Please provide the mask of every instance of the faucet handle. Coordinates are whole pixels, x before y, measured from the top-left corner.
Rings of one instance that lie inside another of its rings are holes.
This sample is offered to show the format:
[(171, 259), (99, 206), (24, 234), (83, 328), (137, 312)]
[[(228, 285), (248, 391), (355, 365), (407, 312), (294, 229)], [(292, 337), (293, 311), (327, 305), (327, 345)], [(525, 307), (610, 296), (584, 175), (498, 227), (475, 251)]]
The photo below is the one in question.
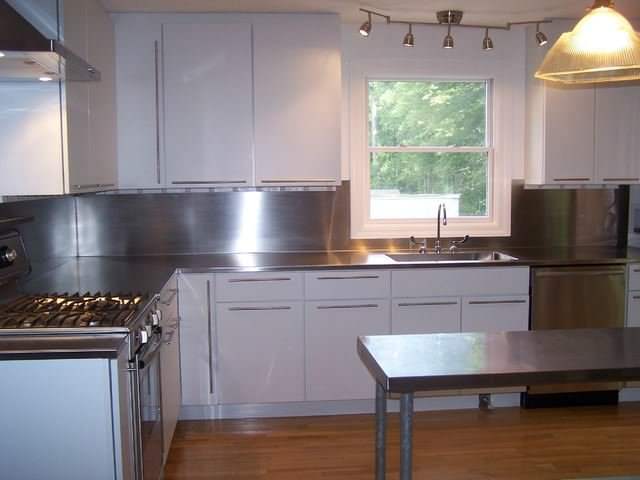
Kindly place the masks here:
[(427, 241), (428, 240), (424, 239), (421, 241), (416, 240), (415, 236), (411, 236), (409, 240), (410, 240), (410, 248), (414, 246), (419, 246), (419, 253), (424, 254), (422, 253), (426, 253), (427, 245)]
[(450, 253), (455, 253), (455, 252), (459, 246), (465, 243), (470, 239), (470, 235), (466, 235), (460, 240), (452, 240), (450, 243), (449, 249)]

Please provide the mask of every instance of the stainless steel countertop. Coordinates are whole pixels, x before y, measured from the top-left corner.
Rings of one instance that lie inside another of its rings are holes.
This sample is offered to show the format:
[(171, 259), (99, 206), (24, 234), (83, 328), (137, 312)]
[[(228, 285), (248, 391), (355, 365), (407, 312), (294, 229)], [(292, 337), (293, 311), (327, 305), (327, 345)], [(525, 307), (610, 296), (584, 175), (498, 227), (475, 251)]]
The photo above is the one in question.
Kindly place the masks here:
[(580, 247), (572, 248), (537, 249), (533, 248), (522, 249), (514, 248), (500, 250), (519, 259), (512, 262), (464, 263), (397, 263), (380, 252), (309, 252), (287, 253), (229, 254), (116, 257), (71, 257), (51, 262), (51, 268), (38, 275), (27, 279), (22, 288), (30, 293), (57, 292), (136, 292), (152, 294), (158, 293), (174, 271), (189, 273), (248, 272), (290, 270), (363, 269), (388, 268), (396, 269), (457, 267), (472, 268), (512, 265), (543, 266), (613, 264), (624, 264), (640, 260), (640, 249), (619, 249), (607, 247)]
[[(390, 268), (394, 269), (455, 267), (474, 268), (502, 265), (554, 266), (561, 265), (624, 264), (640, 260), (640, 249), (624, 249), (588, 247), (582, 248), (538, 249), (505, 249), (501, 251), (520, 259), (514, 262), (468, 263), (453, 264), (396, 263), (381, 252), (317, 252), (159, 256), (115, 257), (76, 257), (56, 258), (38, 266), (39, 274), (32, 274), (20, 287), (25, 293), (132, 292), (153, 295), (159, 292), (175, 271), (189, 273), (246, 272), (292, 270), (361, 269)], [(0, 336), (0, 359), (21, 358), (89, 357), (93, 356), (110, 357), (115, 355), (122, 341), (122, 335), (111, 338), (106, 336), (49, 337), (36, 339), (27, 335), (23, 337)]]
[(89, 334), (69, 336), (43, 335), (0, 335), (0, 360), (45, 359), (78, 358), (116, 358), (124, 343), (126, 335), (122, 334), (109, 334), (95, 335)]
[(628, 381), (640, 379), (640, 327), (612, 329), (544, 330), (490, 334), (484, 333), (463, 333), (420, 335), (393, 335), (359, 338), (357, 344), (359, 356), (375, 380), (391, 393), (409, 393), (418, 391), (445, 390), (464, 388), (476, 389), (563, 383), (582, 383), (607, 380)]

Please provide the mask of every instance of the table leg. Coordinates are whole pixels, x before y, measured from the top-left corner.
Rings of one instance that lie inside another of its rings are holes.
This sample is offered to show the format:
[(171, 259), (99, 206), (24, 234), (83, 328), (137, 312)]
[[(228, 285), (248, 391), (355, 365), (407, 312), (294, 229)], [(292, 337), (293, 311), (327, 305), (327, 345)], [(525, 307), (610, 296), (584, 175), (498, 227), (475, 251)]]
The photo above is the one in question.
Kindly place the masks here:
[(400, 480), (411, 480), (412, 476), (412, 431), (413, 409), (413, 404), (414, 398), (413, 393), (406, 393), (401, 395), (400, 404)]
[(386, 466), (386, 422), (387, 404), (386, 393), (382, 385), (376, 382), (376, 427), (375, 476), (375, 480), (385, 480)]

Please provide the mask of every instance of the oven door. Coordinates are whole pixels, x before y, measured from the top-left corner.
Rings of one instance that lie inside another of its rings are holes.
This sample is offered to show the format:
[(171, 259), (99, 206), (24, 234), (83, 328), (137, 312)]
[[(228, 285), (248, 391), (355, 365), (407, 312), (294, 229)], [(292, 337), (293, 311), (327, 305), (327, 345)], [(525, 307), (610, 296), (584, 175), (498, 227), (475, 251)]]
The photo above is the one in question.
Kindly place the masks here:
[(153, 336), (151, 340), (136, 357), (137, 382), (136, 397), (134, 404), (137, 420), (137, 470), (136, 476), (138, 480), (158, 480), (161, 474), (162, 466), (163, 444), (160, 374), (160, 360), (161, 336)]

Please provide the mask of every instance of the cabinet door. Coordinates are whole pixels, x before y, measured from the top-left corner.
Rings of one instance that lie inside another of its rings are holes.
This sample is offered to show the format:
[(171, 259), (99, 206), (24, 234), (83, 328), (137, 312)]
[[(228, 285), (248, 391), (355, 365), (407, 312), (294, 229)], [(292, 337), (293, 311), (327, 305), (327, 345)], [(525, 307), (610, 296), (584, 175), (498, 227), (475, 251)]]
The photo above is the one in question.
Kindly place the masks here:
[(626, 326), (631, 327), (640, 327), (640, 292), (630, 292), (628, 298), (627, 319)]
[(463, 299), (461, 332), (476, 332), (495, 333), (509, 331), (527, 331), (529, 324), (529, 296), (512, 296), (508, 297), (480, 297)]
[(223, 404), (240, 404), (304, 401), (304, 314), (301, 302), (281, 302), (283, 303), (217, 304), (216, 309), (217, 331), (217, 350), (219, 401)]
[(640, 179), (640, 84), (625, 84), (618, 85), (606, 85), (596, 87), (596, 158), (597, 178), (599, 182), (617, 184), (625, 184), (638, 183)]
[(179, 339), (180, 347), (180, 362), (182, 393), (182, 405), (206, 405), (213, 402), (214, 388), (214, 378), (211, 366), (213, 355), (213, 313), (211, 307), (212, 297), (213, 276), (205, 274), (185, 274), (179, 276), (179, 299), (180, 321)]
[(63, 137), (66, 141), (67, 149), (63, 152), (66, 156), (66, 165), (67, 169), (66, 176), (68, 184), (65, 193), (81, 193), (96, 190), (96, 182), (88, 159), (91, 155), (89, 143), (89, 84), (85, 82), (66, 81), (63, 85), (63, 101), (62, 105), (66, 107), (63, 111), (66, 122), (63, 122)]
[(115, 42), (114, 29), (111, 17), (107, 14), (98, 0), (87, 1), (88, 43), (88, 62), (101, 72), (101, 78), (99, 82), (92, 82), (88, 83), (89, 91), (89, 143), (90, 155), (85, 159), (90, 165), (93, 183), (100, 185), (99, 189), (112, 188), (117, 186), (116, 110), (115, 65)]
[(252, 180), (253, 109), (252, 98), (251, 31), (250, 24), (163, 24), (164, 75), (165, 138), (168, 186), (189, 186), (250, 185)]
[(593, 182), (595, 173), (594, 136), (595, 92), (594, 87), (557, 86), (546, 83), (545, 88), (545, 126), (544, 130), (545, 152), (545, 167), (547, 183), (572, 183), (581, 184)]
[(283, 16), (281, 22), (254, 24), (255, 126), (256, 183), (260, 185), (334, 185), (339, 182), (340, 171), (341, 76), (340, 27), (338, 17), (333, 15), (298, 16)]
[(305, 334), (306, 362), (306, 400), (341, 400), (374, 398), (375, 382), (360, 360), (356, 352), (357, 337), (364, 335), (382, 335), (390, 333), (389, 300), (373, 300), (355, 301), (335, 301), (307, 302), (306, 307)]
[(392, 334), (419, 334), (442, 333), (455, 333), (461, 330), (461, 306), (460, 299), (456, 297), (442, 297), (440, 298), (431, 298), (394, 300), (392, 308)]
[(116, 80), (118, 87), (116, 92), (117, 110), (118, 181), (120, 188), (157, 188), (163, 186), (164, 174), (161, 162), (161, 132), (162, 110), (160, 106), (161, 80), (161, 25), (139, 16), (125, 15), (114, 15), (116, 34)]
[(181, 403), (180, 380), (179, 319), (178, 313), (177, 280), (174, 275), (160, 293), (160, 298), (158, 304), (161, 315), (161, 323), (163, 334), (163, 343), (161, 351), (161, 382), (164, 454), (162, 458), (166, 461), (177, 422)]

